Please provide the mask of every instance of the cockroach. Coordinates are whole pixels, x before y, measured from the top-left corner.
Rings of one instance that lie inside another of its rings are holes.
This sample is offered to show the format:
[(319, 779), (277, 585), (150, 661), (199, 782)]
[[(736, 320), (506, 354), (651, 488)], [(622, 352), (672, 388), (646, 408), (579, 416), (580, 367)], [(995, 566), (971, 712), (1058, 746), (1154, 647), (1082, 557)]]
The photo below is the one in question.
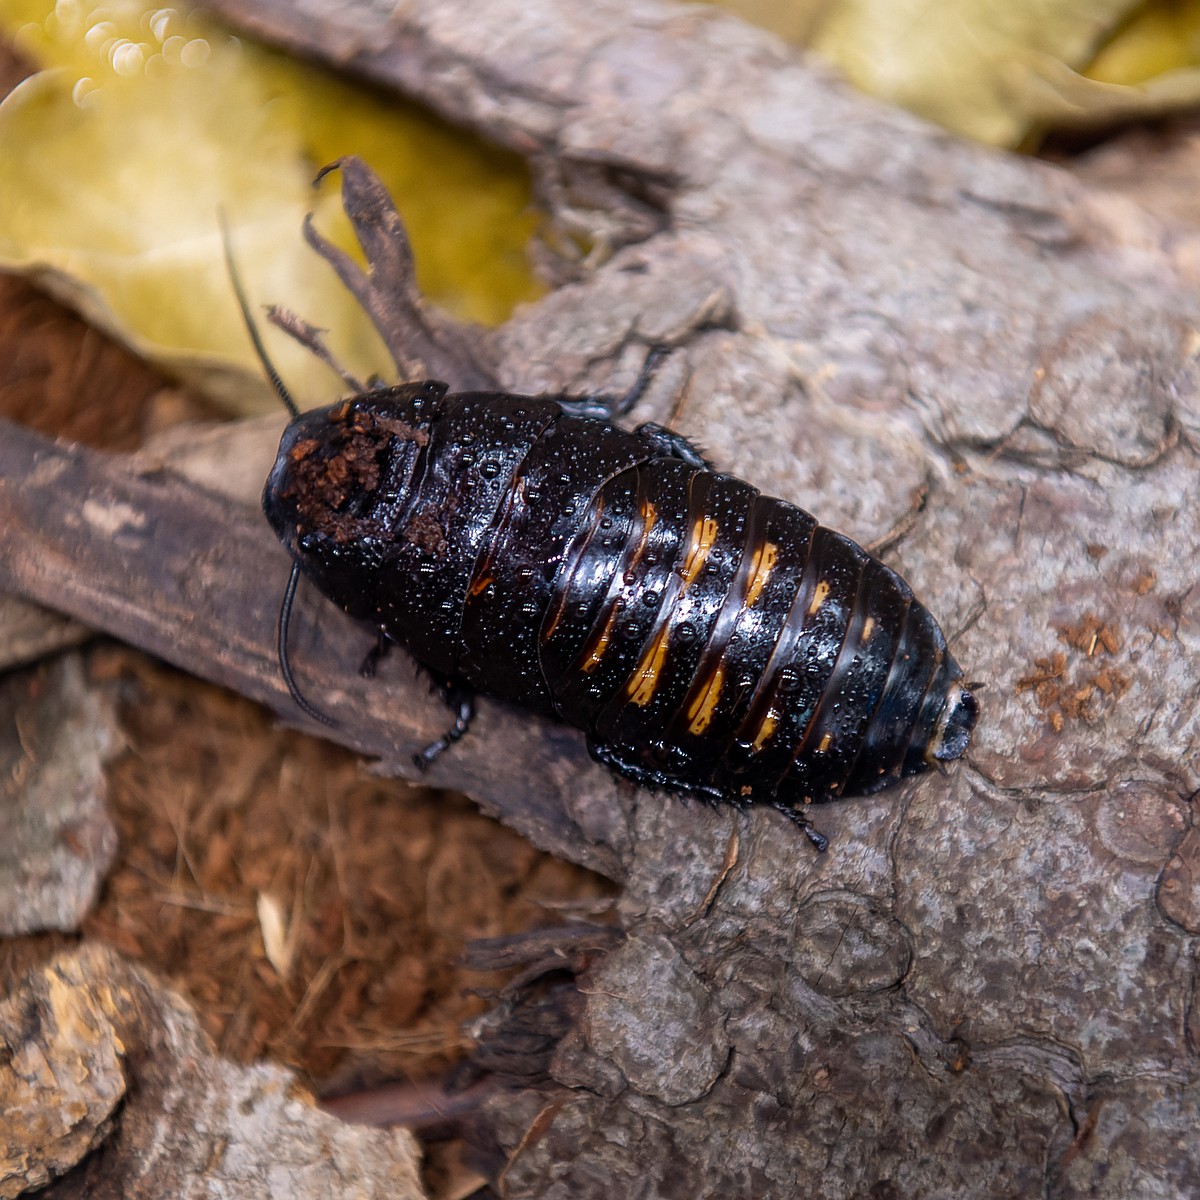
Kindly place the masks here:
[(417, 758), (424, 765), (467, 731), (479, 692), (559, 718), (584, 732), (591, 756), (639, 784), (741, 805), (768, 803), (802, 826), (819, 850), (828, 844), (804, 815), (808, 805), (871, 792), (962, 756), (977, 718), (977, 702), (935, 621), (894, 571), (848, 538), (819, 524), (811, 514), (718, 471), (688, 439), (653, 422), (625, 431), (613, 421), (633, 407), (661, 355), (651, 352), (638, 382), (619, 404), (601, 397), (451, 391), (433, 379), (365, 390), (324, 408), (299, 413), (265, 353), (234, 275), (244, 317), (268, 375), (292, 415), (263, 494), (263, 511), (294, 563), (280, 620), (279, 663), (295, 702), (312, 717), (325, 719), (298, 691), (286, 654), (288, 615), (300, 574), (347, 613), (378, 630), (381, 644), (401, 644), (434, 677), (457, 713), (452, 729)]

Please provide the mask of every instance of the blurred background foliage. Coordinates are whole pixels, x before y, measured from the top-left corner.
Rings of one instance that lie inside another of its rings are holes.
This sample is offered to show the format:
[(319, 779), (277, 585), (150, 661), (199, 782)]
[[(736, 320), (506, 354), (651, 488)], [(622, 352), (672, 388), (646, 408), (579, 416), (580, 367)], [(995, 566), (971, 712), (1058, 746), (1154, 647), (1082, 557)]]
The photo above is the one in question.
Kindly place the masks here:
[[(333, 351), (361, 377), (395, 371), (368, 321), (326, 266), (300, 239), (301, 218), (314, 210), (319, 228), (348, 250), (356, 249), (333, 176), (315, 193), (311, 181), (320, 167), (345, 153), (368, 160), (395, 196), (415, 244), (419, 282), (426, 295), (460, 318), (491, 324), (503, 321), (515, 303), (541, 294), (525, 251), (535, 228), (528, 173), (522, 160), (446, 124), (424, 110), (245, 41), (180, 8), (153, 8), (139, 0), (0, 0), (0, 30), (37, 71), (0, 104), (0, 267), (26, 273), (157, 365), (242, 412), (278, 404), (265, 388), (235, 308), (220, 249), (217, 210), (227, 213), (240, 272), (255, 303), (280, 303), (329, 331)], [(302, 402), (328, 401), (337, 390), (332, 375), (282, 335), (272, 335), (270, 349)]]
[(837, 66), (856, 86), (964, 135), (997, 146), (1031, 149), (1048, 130), (1093, 129), (1132, 119), (1168, 114), (1200, 103), (1200, 0), (815, 0), (720, 0), (721, 5), (797, 44), (809, 46)]
[[(183, 7), (155, 8), (139, 0), (0, 0), (0, 31), (35, 72), (0, 104), (0, 268), (27, 274), (151, 361), (240, 412), (271, 405), (233, 306), (220, 248), (216, 211), (228, 213), (237, 258), (255, 303), (278, 302), (328, 330), (333, 351), (361, 377), (394, 371), (366, 318), (298, 235), (303, 213), (314, 210), (321, 229), (349, 250), (353, 244), (332, 179), (314, 194), (310, 180), (324, 163), (349, 152), (366, 158), (392, 191), (413, 237), (420, 285), (429, 297), (458, 317), (489, 324), (502, 322), (515, 304), (542, 294), (525, 250), (538, 227), (525, 163), (420, 109), (237, 38)], [(830, 60), (856, 85), (968, 137), (1007, 148), (1033, 149), (1046, 131), (1095, 127), (1176, 111), (1200, 102), (1200, 0), (787, 0), (721, 0), (723, 6)], [(302, 403), (329, 400), (337, 385), (308, 353), (273, 334), (271, 350)]]

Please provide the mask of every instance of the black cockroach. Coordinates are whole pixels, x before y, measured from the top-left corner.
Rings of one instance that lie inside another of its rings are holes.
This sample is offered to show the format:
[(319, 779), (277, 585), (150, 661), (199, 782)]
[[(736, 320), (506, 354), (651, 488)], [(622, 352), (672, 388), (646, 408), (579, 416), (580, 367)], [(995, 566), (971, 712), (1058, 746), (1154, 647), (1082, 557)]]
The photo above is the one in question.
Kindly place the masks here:
[(280, 624), (280, 665), (297, 704), (321, 719), (296, 688), (286, 657), (287, 617), (299, 573), (336, 604), (405, 648), (437, 679), (458, 711), (454, 728), (419, 758), (426, 763), (466, 730), (478, 692), (554, 715), (585, 732), (592, 756), (638, 783), (735, 803), (769, 803), (802, 825), (820, 850), (827, 844), (802, 815), (805, 805), (873, 791), (964, 754), (978, 706), (936, 623), (898, 575), (851, 540), (818, 524), (807, 512), (714, 469), (686, 438), (652, 423), (625, 432), (608, 419), (632, 407), (658, 356), (651, 353), (638, 384), (618, 406), (597, 397), (525, 396), (487, 392), (455, 394), (433, 380), (367, 390), (325, 408), (299, 414), (265, 355), (238, 287), (246, 322), (274, 385), (293, 414), (265, 488), (262, 507), (295, 564)]

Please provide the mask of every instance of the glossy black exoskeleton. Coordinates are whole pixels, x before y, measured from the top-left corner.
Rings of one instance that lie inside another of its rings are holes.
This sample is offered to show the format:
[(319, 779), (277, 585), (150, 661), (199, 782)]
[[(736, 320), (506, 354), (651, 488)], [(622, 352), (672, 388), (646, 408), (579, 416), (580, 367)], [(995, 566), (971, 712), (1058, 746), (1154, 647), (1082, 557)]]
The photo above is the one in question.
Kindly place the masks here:
[[(449, 733), (418, 757), (427, 763), (467, 730), (477, 691), (557, 716), (585, 732), (591, 755), (638, 783), (735, 803), (769, 803), (796, 821), (821, 850), (827, 844), (803, 816), (807, 805), (870, 792), (963, 755), (975, 724), (978, 706), (936, 623), (898, 575), (851, 540), (818, 524), (807, 512), (716, 471), (686, 439), (656, 424), (623, 431), (608, 418), (630, 411), (658, 356), (652, 353), (635, 388), (619, 403), (599, 398), (460, 393), (435, 380), (367, 390), (343, 372), (354, 397), (300, 414), (266, 354), (236, 274), (226, 229), (226, 262), (251, 340), (275, 389), (292, 415), (263, 494), (264, 511), (294, 563), (281, 614), (278, 651), (283, 676), (297, 705), (315, 720), (328, 720), (299, 692), (286, 657), (288, 618), (300, 573), (335, 603), (411, 653), (441, 684), (458, 715)], [(300, 339), (330, 361), (320, 341), (303, 332)]]
[(333, 602), (409, 650), (460, 701), (459, 721), (437, 752), (466, 728), (471, 693), (486, 693), (560, 718), (585, 732), (592, 755), (636, 782), (734, 802), (772, 803), (807, 827), (803, 806), (876, 789), (963, 754), (976, 718), (976, 702), (933, 619), (898, 575), (849, 539), (818, 524), (810, 514), (717, 471), (684, 438), (652, 424), (627, 432), (601, 417), (595, 400), (486, 393), (448, 394), (445, 384), (429, 381), (371, 391), (295, 418), (287, 428), (264, 494), (265, 514), (299, 569)]

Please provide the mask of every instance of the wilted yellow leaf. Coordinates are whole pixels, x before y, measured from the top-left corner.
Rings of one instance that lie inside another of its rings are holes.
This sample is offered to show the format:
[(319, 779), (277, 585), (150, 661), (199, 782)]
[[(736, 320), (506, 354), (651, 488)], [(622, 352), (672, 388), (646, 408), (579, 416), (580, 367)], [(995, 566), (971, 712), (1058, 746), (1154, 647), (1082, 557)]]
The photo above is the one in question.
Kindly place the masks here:
[(773, 6), (765, 0), (721, 0), (722, 4), (796, 42), (810, 45), (835, 64), (858, 86), (958, 132), (995, 145), (1016, 146), (1043, 129), (1094, 125), (1177, 110), (1200, 103), (1200, 0), (1139, 4), (1132, 0), (794, 0)]
[(1171, 72), (1191, 69), (1200, 64), (1200, 0), (1156, 0), (1139, 8), (1086, 68), (1085, 75), (1100, 82), (1122, 85), (1137, 85)]
[[(320, 165), (346, 152), (362, 155), (389, 184), (414, 237), (421, 286), (458, 315), (482, 321), (502, 320), (514, 302), (538, 293), (522, 253), (532, 228), (527, 179), (519, 160), (475, 143), (423, 114), (246, 43), (179, 9), (150, 9), (136, 0), (91, 4), (70, 0), (0, 0), (0, 23), (27, 56), (48, 68), (21, 85), (0, 106), (0, 267), (30, 274), (155, 363), (243, 410), (272, 404), (235, 309), (221, 251), (217, 210), (227, 214), (240, 268), (254, 303), (281, 303), (329, 330), (332, 351), (361, 377), (393, 374), (390, 360), (367, 320), (328, 268), (300, 239), (300, 222), (311, 209), (322, 229), (348, 248), (353, 245), (333, 180), (315, 194), (310, 183)], [(276, 334), (270, 350), (301, 403), (328, 400), (337, 386), (308, 353)]]

